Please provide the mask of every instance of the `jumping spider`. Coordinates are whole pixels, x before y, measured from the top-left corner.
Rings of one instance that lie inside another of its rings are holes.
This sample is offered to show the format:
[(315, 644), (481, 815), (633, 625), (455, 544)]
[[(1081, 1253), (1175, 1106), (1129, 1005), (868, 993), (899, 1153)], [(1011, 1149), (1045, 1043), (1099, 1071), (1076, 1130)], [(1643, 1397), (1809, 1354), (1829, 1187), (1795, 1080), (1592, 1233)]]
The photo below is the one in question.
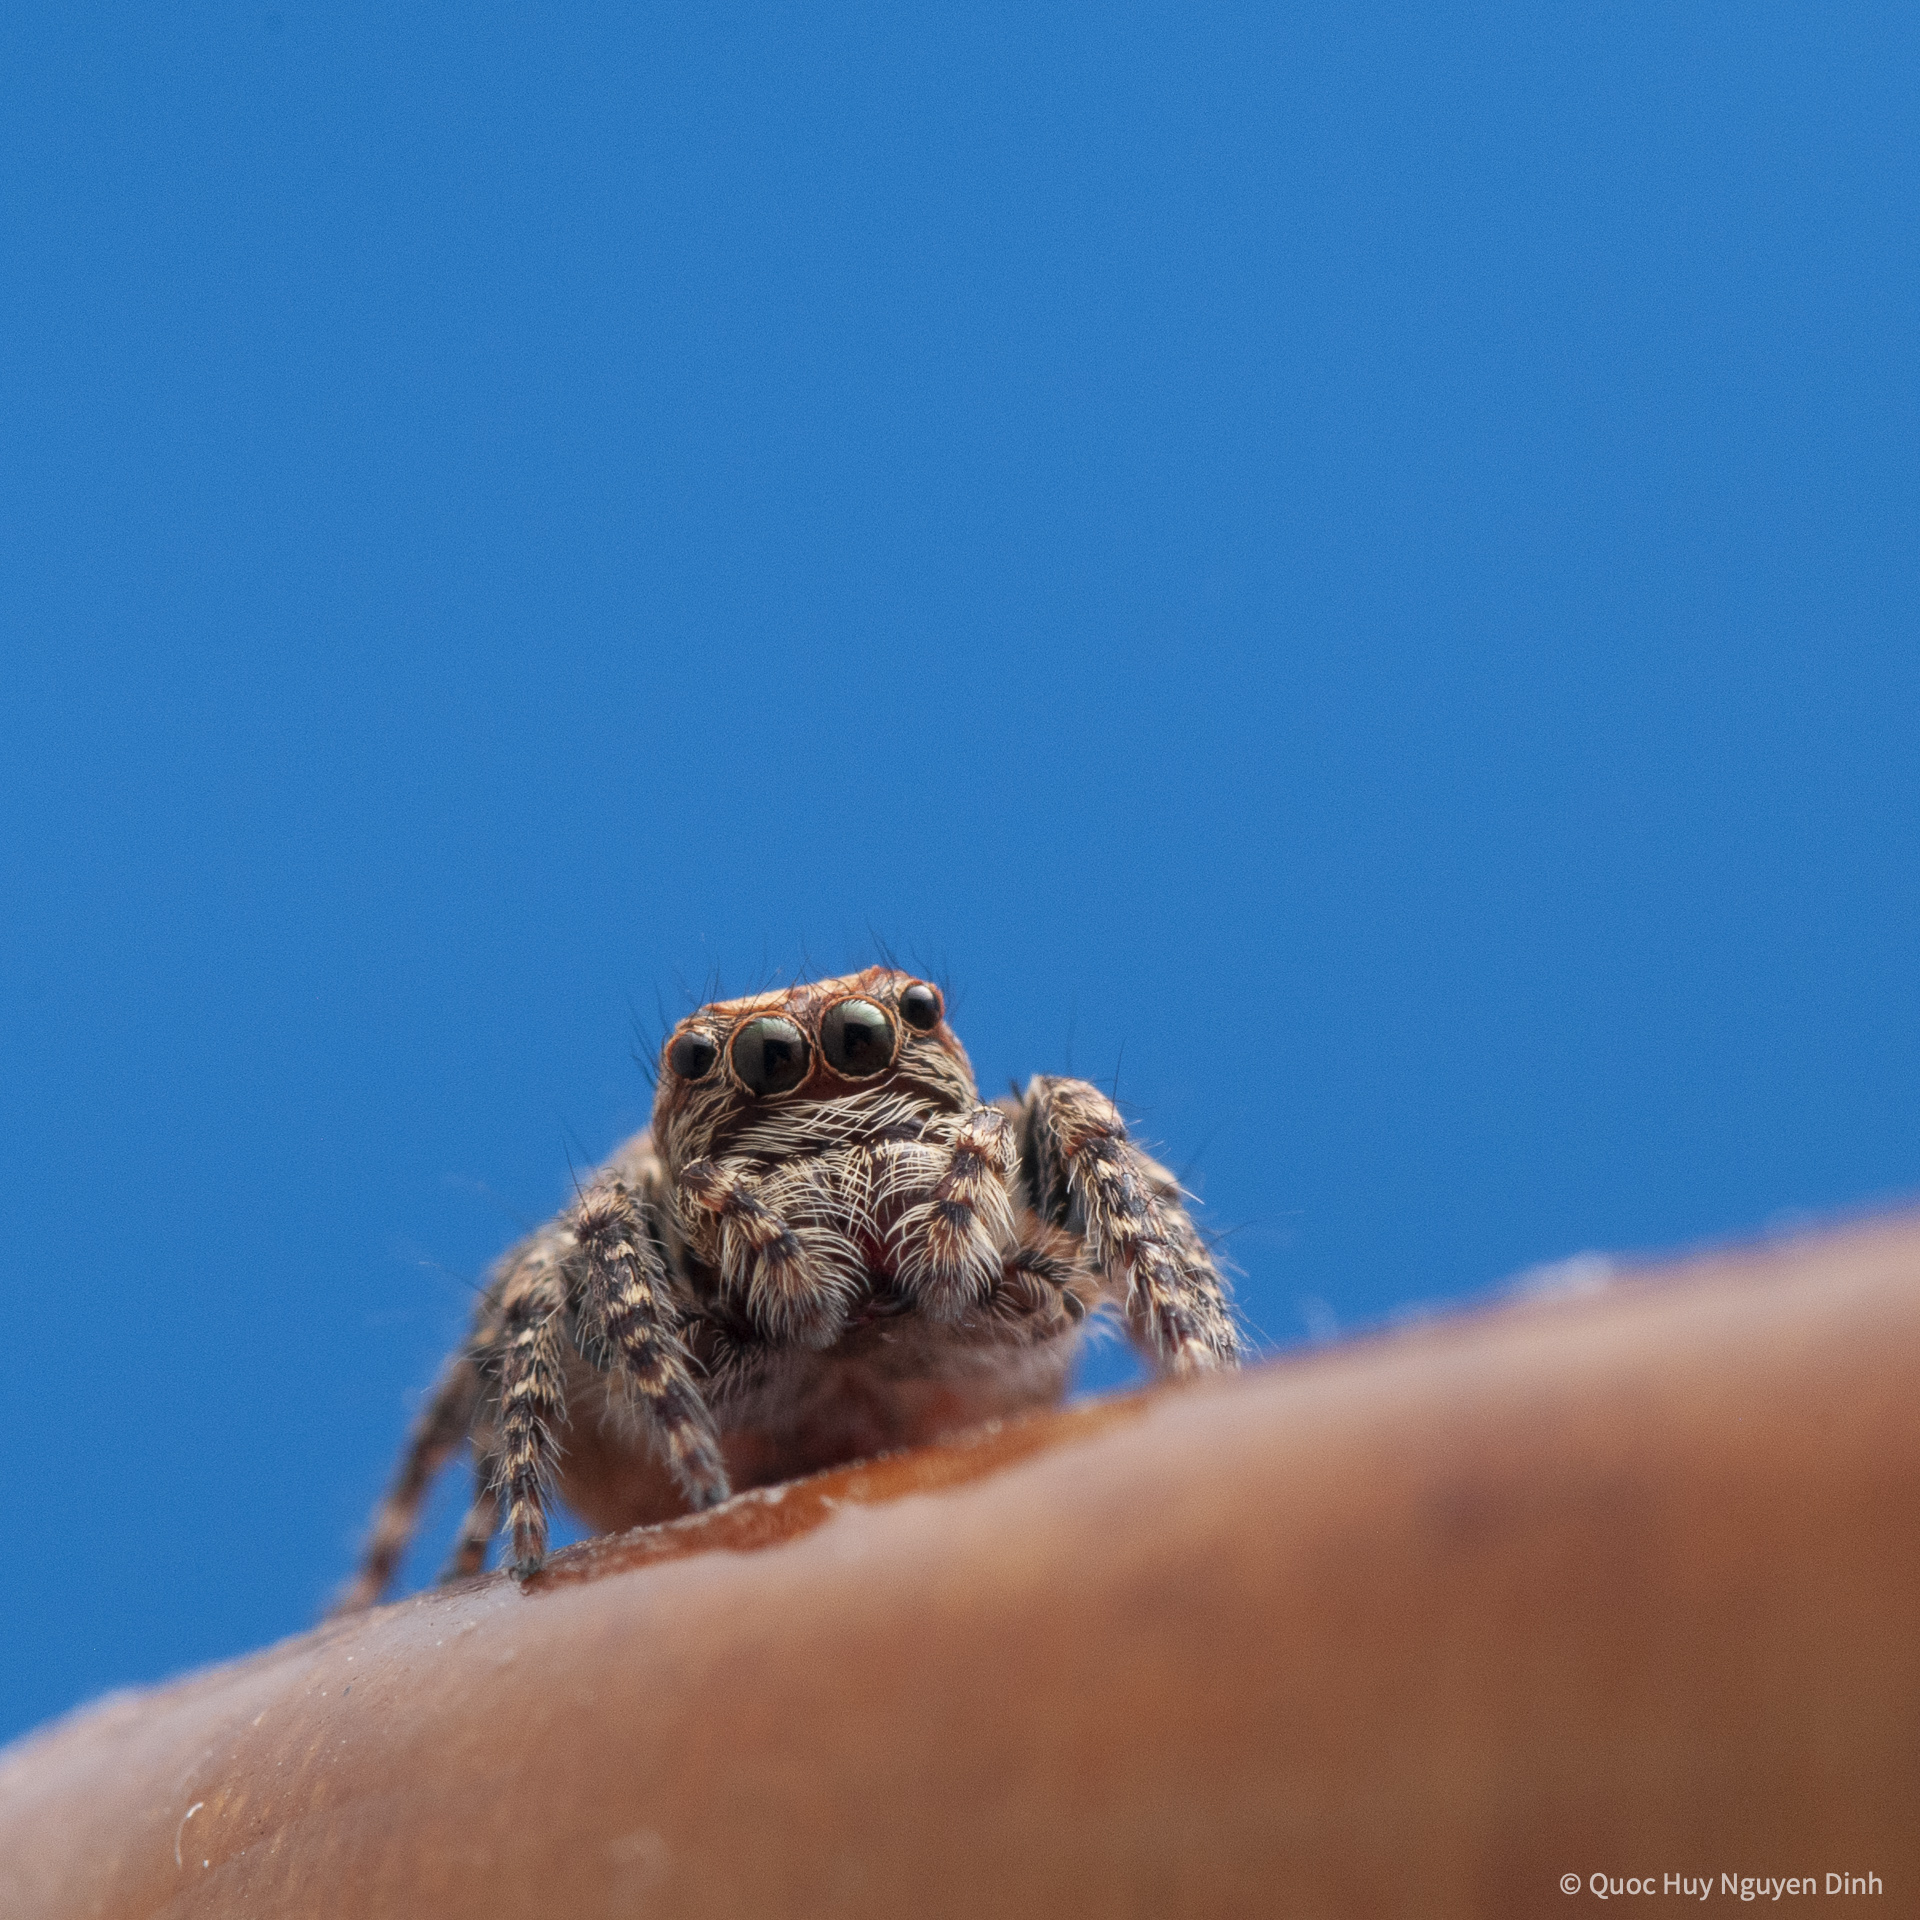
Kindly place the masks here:
[(622, 1146), (565, 1211), (504, 1256), (411, 1437), (342, 1610), (372, 1604), (391, 1580), (433, 1476), (464, 1443), (472, 1444), (477, 1492), (446, 1577), (479, 1572), (504, 1515), (519, 1577), (542, 1565), (551, 1485), (591, 1525), (610, 1531), (716, 1505), (733, 1491), (869, 1455), (1058, 1397), (1088, 1313), (1110, 1301), (1162, 1373), (1181, 1375), (1236, 1365), (1240, 1346), (1221, 1280), (1169, 1174), (1132, 1144), (1112, 1103), (1086, 1081), (1041, 1077), (1007, 1100), (983, 1104), (937, 988), (888, 967), (700, 1008), (664, 1044), (651, 1127)]

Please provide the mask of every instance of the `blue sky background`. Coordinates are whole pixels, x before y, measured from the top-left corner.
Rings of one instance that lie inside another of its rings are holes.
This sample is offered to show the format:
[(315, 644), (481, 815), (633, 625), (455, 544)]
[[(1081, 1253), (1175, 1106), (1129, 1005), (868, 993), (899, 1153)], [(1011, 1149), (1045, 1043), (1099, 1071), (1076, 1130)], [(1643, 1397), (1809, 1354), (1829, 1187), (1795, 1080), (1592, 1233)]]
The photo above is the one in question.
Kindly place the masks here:
[(0, 1729), (303, 1627), (342, 1573), (409, 1414), (491, 1257), (647, 1110), (629, 1028), (698, 989), (868, 962), (876, 934), (943, 975), (984, 1082), (1071, 1067), (1110, 1082), (1229, 1229), (1248, 1315), (1276, 1347), (1581, 1251), (1686, 1244), (1920, 1189), (1916, 707), (1920, 36), (1911, 7), (1871, 6), (655, 8), (285, 4), (12, 11), (0, 39), (0, 835), (5, 881), (0, 1087), (10, 1491)]

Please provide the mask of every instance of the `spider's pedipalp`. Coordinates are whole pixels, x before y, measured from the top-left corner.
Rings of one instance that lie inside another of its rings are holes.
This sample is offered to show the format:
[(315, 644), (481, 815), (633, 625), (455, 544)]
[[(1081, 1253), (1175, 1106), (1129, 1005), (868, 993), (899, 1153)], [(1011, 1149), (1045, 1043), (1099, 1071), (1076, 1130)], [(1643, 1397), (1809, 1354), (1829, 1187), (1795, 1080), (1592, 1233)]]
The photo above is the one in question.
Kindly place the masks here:
[(774, 1341), (815, 1350), (829, 1345), (844, 1324), (848, 1277), (832, 1267), (822, 1270), (809, 1243), (819, 1236), (801, 1233), (761, 1196), (760, 1183), (744, 1167), (702, 1160), (682, 1169), (679, 1184), (688, 1206), (713, 1214), (720, 1224), (721, 1279), (727, 1290), (743, 1295), (749, 1316)]
[(929, 1197), (903, 1211), (891, 1233), (889, 1248), (897, 1276), (924, 1312), (937, 1319), (954, 1319), (988, 1296), (1015, 1239), (1010, 1183), (1017, 1157), (1013, 1132), (1004, 1113), (994, 1106), (976, 1107), (956, 1133)]
[(1121, 1290), (1128, 1322), (1138, 1340), (1168, 1373), (1179, 1375), (1236, 1365), (1240, 1349), (1222, 1283), (1166, 1172), (1134, 1147), (1112, 1102), (1087, 1082), (1039, 1077), (1028, 1088), (1025, 1104), (1026, 1177), (1035, 1211), (1061, 1221), (1081, 1220), (1090, 1257)]

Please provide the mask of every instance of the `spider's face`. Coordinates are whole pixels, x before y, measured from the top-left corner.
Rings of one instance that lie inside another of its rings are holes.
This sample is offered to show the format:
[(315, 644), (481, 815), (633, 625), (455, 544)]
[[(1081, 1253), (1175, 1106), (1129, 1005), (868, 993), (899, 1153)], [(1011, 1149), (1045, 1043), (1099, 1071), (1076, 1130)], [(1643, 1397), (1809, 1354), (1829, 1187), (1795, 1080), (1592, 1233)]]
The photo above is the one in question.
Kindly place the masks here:
[(945, 1022), (944, 998), (937, 987), (893, 968), (873, 968), (856, 974), (705, 1006), (679, 1024), (662, 1049), (655, 1113), (656, 1138), (685, 1143), (690, 1154), (710, 1151), (718, 1135), (761, 1118), (874, 1093), (903, 1092), (948, 1105), (948, 1096), (976, 1099), (965, 1053)]

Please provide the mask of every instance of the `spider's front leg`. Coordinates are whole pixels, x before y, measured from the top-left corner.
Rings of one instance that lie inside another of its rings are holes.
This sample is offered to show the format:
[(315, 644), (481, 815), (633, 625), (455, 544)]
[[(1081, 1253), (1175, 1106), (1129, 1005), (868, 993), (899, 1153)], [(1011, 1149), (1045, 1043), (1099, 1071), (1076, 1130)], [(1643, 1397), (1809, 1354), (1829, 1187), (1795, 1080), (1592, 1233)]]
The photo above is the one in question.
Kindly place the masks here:
[(656, 1204), (651, 1196), (644, 1202), (618, 1180), (606, 1180), (585, 1196), (577, 1209), (573, 1227), (584, 1263), (581, 1325), (639, 1394), (679, 1491), (696, 1512), (728, 1498), (730, 1485), (710, 1412), (693, 1379), (691, 1364), (677, 1333), (677, 1315), (659, 1245), (646, 1211)]
[(1114, 1105), (1090, 1083), (1038, 1077), (1029, 1086), (1018, 1111), (1023, 1181), (1035, 1212), (1050, 1225), (1080, 1230), (1092, 1261), (1121, 1296), (1132, 1336), (1165, 1373), (1180, 1375), (1238, 1365), (1239, 1343), (1220, 1276), (1182, 1204), (1176, 1183), (1132, 1143)]

